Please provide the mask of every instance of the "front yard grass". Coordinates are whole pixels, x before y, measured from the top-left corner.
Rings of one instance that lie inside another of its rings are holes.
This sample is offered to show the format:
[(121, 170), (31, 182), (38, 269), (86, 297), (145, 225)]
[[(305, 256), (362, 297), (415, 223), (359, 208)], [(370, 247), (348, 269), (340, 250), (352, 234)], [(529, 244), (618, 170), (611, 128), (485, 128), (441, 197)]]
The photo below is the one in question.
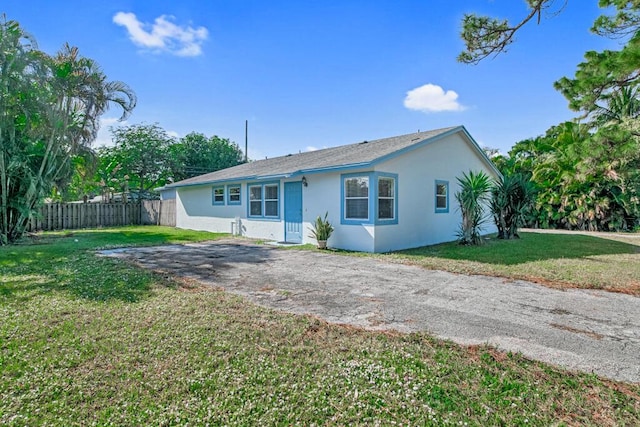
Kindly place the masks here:
[(136, 244), (153, 244), (216, 239), (219, 235), (156, 227), (139, 227), (46, 235), (36, 242), (0, 249), (0, 425), (17, 426), (46, 425), (387, 425), (640, 425), (640, 385), (602, 380), (593, 375), (572, 373), (486, 347), (463, 347), (422, 334), (383, 333), (330, 324), (308, 316), (288, 315), (256, 306), (238, 296), (139, 269), (129, 263), (94, 256), (94, 248)]
[(577, 234), (547, 234), (532, 232), (522, 232), (521, 239), (509, 240), (499, 240), (491, 235), (482, 246), (462, 246), (454, 242), (408, 250), (382, 255), (387, 260), (417, 265), (427, 268), (466, 274), (477, 274), (527, 280), (558, 288), (581, 288), (596, 289), (640, 295), (640, 238), (627, 237), (623, 234), (604, 234), (600, 237)]

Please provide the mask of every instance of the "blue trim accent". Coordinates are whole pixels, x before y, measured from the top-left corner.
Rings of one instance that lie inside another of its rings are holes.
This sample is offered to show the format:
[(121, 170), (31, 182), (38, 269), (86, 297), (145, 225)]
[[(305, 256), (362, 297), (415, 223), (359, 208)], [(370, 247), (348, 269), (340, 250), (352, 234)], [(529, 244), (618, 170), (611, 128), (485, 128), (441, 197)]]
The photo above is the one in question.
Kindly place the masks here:
[[(398, 174), (381, 172), (374, 172), (372, 175), (375, 182), (373, 194), (375, 195), (375, 203), (376, 207), (375, 214), (375, 225), (391, 225), (398, 224)], [(378, 188), (378, 184), (379, 178), (389, 178), (394, 179), (394, 219), (382, 219), (378, 218), (378, 199), (379, 195)]]
[[(224, 186), (213, 186), (212, 189), (212, 205), (220, 206), (225, 204), (226, 195)], [(221, 189), (222, 191), (222, 201), (216, 201), (215, 198), (215, 194), (216, 190), (220, 190)]]
[[(350, 225), (373, 224), (372, 215), (375, 207), (372, 198), (372, 172), (363, 172), (361, 173), (353, 173), (341, 175), (341, 224)], [(367, 178), (369, 182), (368, 185), (368, 218), (364, 219), (349, 219), (345, 218), (346, 211), (345, 184), (346, 179), (355, 178), (359, 178)]]
[(365, 168), (371, 166), (372, 162), (362, 162), (358, 163), (355, 163), (343, 165), (330, 166), (326, 167), (318, 168), (302, 169), (291, 173), (290, 176), (293, 177), (300, 175), (331, 172), (339, 172), (347, 170), (360, 169)]
[(298, 243), (303, 243), (303, 185), (302, 181), (284, 182), (284, 228), (285, 242)]
[[(275, 221), (279, 221), (281, 217), (281, 208), (282, 198), (280, 190), (280, 181), (272, 181), (270, 182), (253, 182), (247, 183), (247, 194), (246, 198), (247, 202), (247, 219), (270, 220)], [(277, 191), (278, 197), (277, 201), (278, 213), (276, 216), (265, 216), (265, 186), (271, 186), (275, 185), (277, 187)], [(261, 215), (250, 215), (251, 206), (250, 193), (250, 188), (255, 186), (256, 187), (261, 187)]]
[(487, 156), (477, 143), (471, 136), (464, 126), (458, 126), (445, 132), (432, 137), (418, 141), (414, 144), (381, 157), (368, 161), (343, 165), (337, 165), (324, 167), (303, 169), (279, 174), (260, 176), (254, 175), (202, 182), (181, 184), (170, 184), (165, 186), (166, 189), (173, 188), (208, 185), (220, 183), (256, 180), (286, 178), (293, 178), (300, 175), (330, 172), (340, 172), (357, 169), (368, 168), (372, 168), (381, 163), (389, 160), (447, 137), (453, 134), (460, 132), (471, 146), (486, 164), (498, 177), (502, 176), (491, 160)]
[(472, 145), (481, 156), (486, 162), (496, 175), (500, 178), (504, 177), (503, 176), (491, 159), (487, 155), (485, 151), (484, 151), (470, 134), (464, 126), (460, 126), (456, 129), (460, 129), (463, 133), (469, 140), (472, 144)]
[[(442, 180), (436, 180), (434, 186), (434, 201), (435, 213), (449, 213), (450, 200), (449, 199), (450, 195), (449, 186), (449, 182)], [(437, 189), (438, 185), (446, 185), (446, 208), (438, 208), (437, 204), (438, 194)]]
[[(228, 184), (226, 187), (226, 200), (228, 205), (240, 205), (242, 204), (241, 199), (242, 189), (242, 185), (240, 184)], [(231, 197), (230, 188), (234, 188), (237, 187), (240, 189), (238, 196), (239, 196), (238, 201), (231, 201)]]
[[(382, 172), (372, 172), (368, 172), (341, 174), (341, 224), (348, 225), (361, 225), (365, 224), (376, 225), (391, 225), (398, 224), (398, 174)], [(350, 178), (357, 177), (368, 178), (369, 182), (368, 197), (368, 219), (349, 219), (345, 218), (346, 205), (345, 192), (345, 181)], [(378, 178), (394, 178), (394, 219), (378, 219)]]
[(233, 183), (241, 181), (256, 180), (260, 178), (254, 175), (250, 176), (240, 177), (236, 177), (225, 179), (215, 180), (204, 182), (190, 183), (177, 185), (175, 184), (166, 185), (164, 189), (191, 187), (205, 186), (209, 186), (213, 184), (218, 184)]

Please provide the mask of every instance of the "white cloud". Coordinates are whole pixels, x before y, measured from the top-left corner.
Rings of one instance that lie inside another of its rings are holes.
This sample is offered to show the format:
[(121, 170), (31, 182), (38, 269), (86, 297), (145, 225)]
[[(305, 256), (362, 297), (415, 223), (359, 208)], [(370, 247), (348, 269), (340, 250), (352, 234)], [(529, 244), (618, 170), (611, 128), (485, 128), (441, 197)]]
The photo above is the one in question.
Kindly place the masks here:
[(197, 56), (202, 54), (201, 44), (208, 38), (208, 30), (204, 27), (179, 26), (172, 22), (175, 18), (173, 16), (163, 15), (156, 18), (153, 24), (145, 23), (139, 21), (134, 13), (118, 12), (113, 16), (113, 22), (118, 25), (125, 27), (132, 42), (136, 45), (154, 52), (167, 52), (179, 56)]
[(455, 91), (449, 90), (445, 92), (442, 87), (429, 83), (411, 90), (407, 92), (407, 95), (404, 101), (404, 106), (409, 109), (429, 113), (433, 112), (456, 111), (462, 111), (466, 108), (457, 101), (458, 95)]

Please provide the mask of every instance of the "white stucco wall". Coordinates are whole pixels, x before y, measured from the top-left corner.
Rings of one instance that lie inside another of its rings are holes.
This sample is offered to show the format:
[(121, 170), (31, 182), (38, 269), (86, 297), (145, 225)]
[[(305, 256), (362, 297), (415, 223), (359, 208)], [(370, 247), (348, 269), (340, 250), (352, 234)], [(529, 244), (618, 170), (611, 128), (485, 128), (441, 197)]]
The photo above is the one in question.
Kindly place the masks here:
[[(354, 225), (341, 223), (341, 196), (342, 172), (309, 173), (305, 177), (308, 185), (302, 187), (303, 210), (302, 243), (316, 243), (309, 235), (309, 229), (318, 215), (323, 216), (326, 211), (335, 230), (328, 243), (330, 247), (367, 252), (384, 252), (428, 245), (454, 240), (461, 220), (454, 194), (458, 191), (457, 179), (463, 172), (483, 170), (495, 179), (493, 170), (486, 164), (482, 156), (473, 149), (462, 134), (457, 133), (400, 155), (370, 168), (344, 171), (349, 174), (356, 173), (383, 172), (397, 175), (398, 182), (397, 203), (398, 223), (389, 225), (360, 224)], [(280, 220), (247, 219), (247, 182), (241, 183), (241, 205), (212, 205), (212, 185), (179, 188), (176, 193), (176, 227), (219, 232), (231, 232), (231, 224), (237, 217), (241, 218), (243, 236), (280, 241), (285, 240), (284, 211), (284, 183), (291, 181), (300, 181), (302, 177), (279, 180)], [(435, 180), (449, 182), (449, 211), (445, 213), (435, 213)], [(495, 232), (495, 227), (490, 220), (483, 232)]]
[[(179, 188), (176, 195), (176, 227), (188, 229), (231, 233), (231, 222), (234, 222), (236, 217), (241, 218), (242, 235), (254, 238), (274, 240), (282, 240), (284, 236), (284, 228), (281, 222), (276, 220), (261, 220), (247, 219), (247, 185), (243, 183), (241, 187), (241, 205), (212, 205), (212, 191), (213, 185), (209, 185)], [(280, 211), (282, 215), (282, 197), (280, 197)], [(279, 192), (282, 196), (282, 185)]]
[(328, 217), (335, 230), (328, 242), (328, 246), (348, 250), (374, 252), (374, 225), (341, 225), (341, 174), (337, 172), (332, 173), (312, 174), (305, 176), (309, 186), (303, 188), (303, 217), (305, 234), (304, 243), (315, 244), (315, 239), (308, 237), (309, 228), (319, 215), (324, 217), (325, 211), (329, 213)]
[[(461, 221), (461, 217), (454, 195), (459, 189), (457, 178), (469, 170), (484, 171), (493, 178), (497, 178), (478, 153), (470, 147), (460, 134), (457, 133), (377, 165), (375, 171), (398, 173), (398, 225), (377, 226), (375, 237), (375, 252), (383, 252), (435, 244), (455, 240)], [(449, 213), (435, 213), (435, 184), (436, 180), (449, 182)], [(491, 221), (486, 224), (484, 233), (496, 232), (495, 227)]]

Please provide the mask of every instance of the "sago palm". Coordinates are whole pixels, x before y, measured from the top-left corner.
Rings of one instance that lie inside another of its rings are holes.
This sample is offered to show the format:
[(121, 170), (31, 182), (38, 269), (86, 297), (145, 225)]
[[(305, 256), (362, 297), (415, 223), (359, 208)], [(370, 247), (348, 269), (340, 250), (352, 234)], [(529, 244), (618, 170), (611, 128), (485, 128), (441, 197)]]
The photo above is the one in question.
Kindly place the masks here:
[(492, 183), (490, 177), (482, 171), (478, 172), (469, 171), (469, 174), (463, 173), (462, 177), (457, 177), (460, 189), (455, 195), (462, 217), (462, 222), (458, 234), (460, 244), (477, 245), (482, 243), (481, 234), (482, 224), (486, 221), (485, 208), (488, 202), (488, 198)]

